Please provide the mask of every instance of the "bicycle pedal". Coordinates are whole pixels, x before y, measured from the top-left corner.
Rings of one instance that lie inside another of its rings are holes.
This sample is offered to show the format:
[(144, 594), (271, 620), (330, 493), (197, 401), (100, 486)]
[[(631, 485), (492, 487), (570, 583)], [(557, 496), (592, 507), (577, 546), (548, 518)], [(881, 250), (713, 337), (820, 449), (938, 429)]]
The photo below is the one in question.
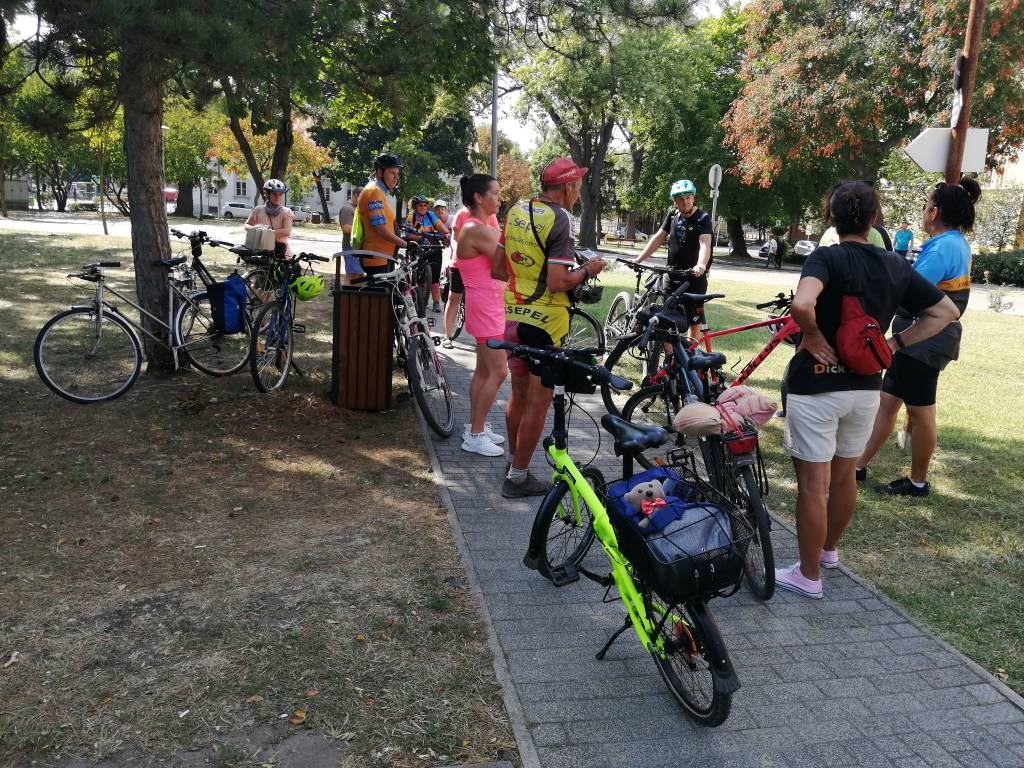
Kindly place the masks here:
[(576, 567), (571, 564), (567, 564), (554, 568), (551, 572), (551, 580), (555, 587), (560, 587), (565, 586), (579, 581), (580, 575)]
[(306, 328), (304, 324), (300, 324), (296, 323), (297, 324), (293, 324), (292, 329), (293, 333), (302, 334), (306, 332)]

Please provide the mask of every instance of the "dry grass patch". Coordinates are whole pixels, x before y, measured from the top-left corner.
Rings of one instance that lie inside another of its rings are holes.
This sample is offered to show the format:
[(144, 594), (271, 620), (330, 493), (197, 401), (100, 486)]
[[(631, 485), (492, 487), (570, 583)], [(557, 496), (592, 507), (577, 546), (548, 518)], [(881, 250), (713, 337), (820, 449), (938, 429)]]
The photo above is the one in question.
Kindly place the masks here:
[(275, 743), (304, 728), (343, 742), (353, 766), (414, 766), (492, 759), (515, 749), (483, 632), (433, 480), (404, 388), (389, 414), (361, 414), (334, 409), (322, 394), (329, 381), (329, 298), (301, 306), (312, 332), (299, 340), (298, 358), (308, 375), (290, 379), (287, 392), (258, 396), (246, 374), (214, 380), (190, 373), (166, 379), (145, 375), (124, 399), (97, 406), (78, 406), (58, 400), (34, 375), (30, 349), (39, 325), (75, 295), (61, 280), (36, 302), (20, 301), (40, 270), (56, 276), (97, 257), (131, 260), (122, 241), (116, 249), (89, 239), (2, 235), (4, 252), (18, 254), (0, 268), (5, 349), (0, 361), (5, 449), (0, 461), (4, 554), (0, 570), (0, 654), (20, 653), (19, 661), (0, 671), (0, 764), (55, 763), (67, 755), (141, 754), (152, 759), (215, 743), (222, 765), (247, 765), (248, 753), (224, 740), (231, 734), (256, 732)]

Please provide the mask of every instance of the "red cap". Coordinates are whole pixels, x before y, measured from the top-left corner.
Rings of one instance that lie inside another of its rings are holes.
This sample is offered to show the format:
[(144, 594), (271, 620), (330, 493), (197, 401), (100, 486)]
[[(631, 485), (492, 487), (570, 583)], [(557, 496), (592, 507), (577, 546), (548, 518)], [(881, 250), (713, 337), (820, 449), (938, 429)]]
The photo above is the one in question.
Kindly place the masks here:
[(559, 185), (584, 177), (588, 171), (588, 167), (579, 167), (568, 157), (558, 157), (550, 162), (541, 173), (541, 182), (548, 185)]

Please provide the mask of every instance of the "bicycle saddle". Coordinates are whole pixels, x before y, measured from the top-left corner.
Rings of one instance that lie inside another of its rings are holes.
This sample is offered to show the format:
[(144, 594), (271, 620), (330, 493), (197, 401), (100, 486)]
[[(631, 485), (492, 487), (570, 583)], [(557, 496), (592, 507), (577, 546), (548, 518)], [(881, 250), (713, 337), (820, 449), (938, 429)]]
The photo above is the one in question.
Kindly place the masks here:
[(705, 353), (698, 350), (694, 350), (687, 360), (687, 368), (691, 370), (704, 370), (722, 367), (726, 362), (726, 357), (723, 353), (717, 352)]
[(643, 328), (647, 326), (652, 316), (657, 315), (660, 322), (671, 323), (675, 325), (678, 330), (686, 331), (689, 327), (689, 319), (683, 314), (677, 311), (671, 310), (664, 310), (661, 305), (652, 305), (643, 309), (637, 313), (637, 323)]
[(166, 268), (172, 268), (186, 262), (188, 257), (186, 256), (180, 256), (175, 258), (169, 259), (161, 259), (159, 262), (160, 265)]
[(710, 301), (717, 298), (725, 298), (725, 294), (715, 293), (707, 294), (683, 293), (682, 298), (694, 303), (702, 303)]
[(614, 438), (614, 451), (617, 456), (625, 453), (634, 454), (648, 448), (659, 446), (667, 440), (668, 432), (664, 428), (655, 426), (643, 427), (633, 424), (618, 416), (611, 414), (605, 414), (601, 420), (602, 425)]

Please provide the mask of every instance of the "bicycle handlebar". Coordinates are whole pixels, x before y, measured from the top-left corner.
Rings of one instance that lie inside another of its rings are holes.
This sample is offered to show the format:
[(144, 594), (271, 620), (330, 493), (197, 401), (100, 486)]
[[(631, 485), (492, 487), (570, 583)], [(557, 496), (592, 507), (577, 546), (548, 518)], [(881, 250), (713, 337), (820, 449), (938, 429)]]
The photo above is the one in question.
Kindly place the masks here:
[(755, 307), (760, 310), (772, 308), (779, 310), (787, 308), (791, 305), (793, 297), (792, 291), (788, 297), (782, 292), (780, 292), (775, 299), (764, 303), (756, 304)]
[(632, 388), (632, 382), (614, 374), (602, 366), (590, 365), (573, 357), (568, 350), (559, 348), (541, 349), (519, 344), (493, 339), (486, 341), (489, 348), (506, 350), (514, 356), (527, 357), (533, 357), (550, 362), (563, 367), (572, 366), (581, 369), (594, 379), (597, 384), (607, 384), (618, 391), (624, 391)]
[(331, 260), (330, 258), (311, 253), (302, 252), (298, 254), (295, 258), (302, 260), (311, 261), (328, 262)]

